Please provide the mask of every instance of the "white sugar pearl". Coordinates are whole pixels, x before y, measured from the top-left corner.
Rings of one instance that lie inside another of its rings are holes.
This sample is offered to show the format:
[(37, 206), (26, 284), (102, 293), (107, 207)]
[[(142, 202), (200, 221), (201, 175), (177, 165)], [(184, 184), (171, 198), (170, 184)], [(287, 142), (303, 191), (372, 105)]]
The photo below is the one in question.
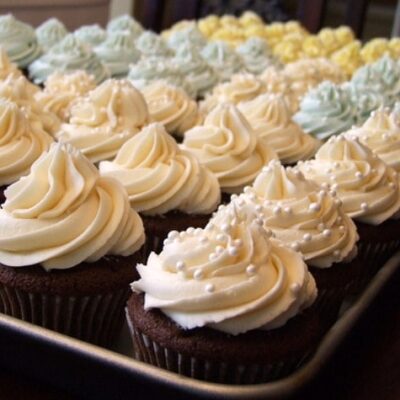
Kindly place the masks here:
[(363, 174), (359, 171), (358, 170), (355, 174), (355, 177), (358, 179), (362, 179), (363, 178)]
[(309, 233), (305, 233), (303, 236), (303, 240), (306, 242), (308, 242), (312, 240), (312, 235)]
[(237, 248), (233, 246), (230, 246), (228, 249), (228, 254), (231, 256), (237, 256), (238, 252)]
[(360, 206), (363, 211), (367, 211), (368, 209), (369, 208), (367, 203), (363, 202)]
[(301, 287), (300, 286), (298, 283), (294, 283), (290, 285), (290, 289), (293, 294), (295, 294), (299, 293)]
[(205, 288), (206, 292), (211, 293), (215, 291), (215, 286), (212, 284), (210, 283), (206, 285)]
[(218, 233), (216, 237), (217, 241), (221, 241), (222, 242), (226, 241), (226, 235), (221, 233)]
[(244, 192), (245, 193), (250, 193), (252, 189), (251, 188), (250, 186), (246, 186), (246, 188), (245, 186), (243, 190)]
[(317, 229), (321, 232), (325, 229), (325, 225), (323, 223), (319, 223), (317, 226)]
[(208, 238), (204, 236), (200, 238), (199, 241), (201, 244), (206, 244), (208, 242)]
[(250, 276), (254, 275), (256, 272), (256, 267), (252, 264), (250, 264), (250, 265), (246, 267), (246, 274)]
[(287, 214), (292, 214), (292, 210), (291, 207), (288, 206), (284, 208), (284, 212)]
[(273, 210), (274, 215), (278, 215), (280, 214), (282, 210), (280, 206), (278, 205), (274, 207)]
[(317, 212), (321, 210), (321, 205), (318, 203), (311, 203), (309, 206), (309, 210), (313, 212)]
[(292, 242), (290, 246), (293, 250), (298, 251), (299, 251), (300, 247), (299, 243), (297, 242), (293, 242), (293, 244)]
[(220, 254), (224, 251), (224, 247), (222, 246), (216, 246), (215, 251), (215, 253), (219, 255)]
[(332, 234), (331, 230), (329, 229), (324, 229), (322, 233), (324, 237), (329, 238)]
[(222, 223), (221, 229), (223, 232), (228, 233), (230, 230), (230, 225), (229, 225), (225, 223), (223, 225)]
[(339, 250), (335, 250), (333, 253), (333, 254), (336, 259), (340, 258), (340, 251)]
[(181, 261), (177, 261), (176, 264), (176, 268), (178, 271), (182, 271), (184, 270), (186, 266), (184, 262), (180, 260)]
[(200, 280), (202, 279), (204, 275), (202, 270), (200, 269), (196, 269), (194, 272), (193, 276), (195, 280)]
[(243, 241), (241, 239), (237, 239), (234, 241), (234, 245), (237, 247), (239, 247), (243, 246)]

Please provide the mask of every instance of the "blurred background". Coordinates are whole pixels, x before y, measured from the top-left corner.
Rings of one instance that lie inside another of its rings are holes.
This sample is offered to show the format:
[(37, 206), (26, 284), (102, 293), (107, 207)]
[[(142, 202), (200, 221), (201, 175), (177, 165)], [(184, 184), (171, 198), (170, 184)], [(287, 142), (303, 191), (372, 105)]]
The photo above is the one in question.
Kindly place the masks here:
[(291, 19), (298, 19), (312, 32), (316, 32), (322, 27), (327, 26), (336, 27), (343, 24), (351, 26), (359, 38), (367, 40), (373, 37), (383, 37), (398, 36), (400, 29), (396, 19), (400, 19), (400, 11), (396, 0), (299, 0), (211, 0), (98, 0), (11, 0), (0, 0), (0, 14), (12, 12), (16, 17), (37, 26), (50, 17), (56, 17), (62, 20), (70, 30), (85, 24), (99, 23), (104, 26), (109, 19), (126, 13), (135, 16), (146, 28), (158, 31), (169, 27), (175, 22), (185, 18), (198, 18), (213, 13), (220, 15), (230, 13), (238, 15), (244, 10), (251, 9), (263, 16), (266, 21), (283, 21)]

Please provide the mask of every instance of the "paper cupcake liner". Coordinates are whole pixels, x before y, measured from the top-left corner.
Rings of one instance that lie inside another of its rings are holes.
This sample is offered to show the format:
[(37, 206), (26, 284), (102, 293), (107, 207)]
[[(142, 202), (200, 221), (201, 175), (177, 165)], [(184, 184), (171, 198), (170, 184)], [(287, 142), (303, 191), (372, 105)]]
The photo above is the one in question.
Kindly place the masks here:
[(67, 296), (35, 293), (31, 293), (14, 288), (0, 285), (0, 312), (46, 328), (96, 344), (106, 345), (110, 344), (117, 334), (122, 326), (124, 305), (129, 295), (129, 289), (121, 289), (113, 292), (83, 296)]
[(293, 357), (277, 363), (253, 364), (248, 365), (220, 362), (212, 360), (202, 360), (195, 357), (177, 352), (161, 346), (146, 335), (134, 328), (128, 316), (127, 320), (133, 342), (134, 356), (137, 360), (192, 378), (212, 382), (232, 384), (254, 384), (266, 382), (278, 379), (288, 375), (301, 366), (308, 358), (311, 354), (311, 350), (300, 357)]

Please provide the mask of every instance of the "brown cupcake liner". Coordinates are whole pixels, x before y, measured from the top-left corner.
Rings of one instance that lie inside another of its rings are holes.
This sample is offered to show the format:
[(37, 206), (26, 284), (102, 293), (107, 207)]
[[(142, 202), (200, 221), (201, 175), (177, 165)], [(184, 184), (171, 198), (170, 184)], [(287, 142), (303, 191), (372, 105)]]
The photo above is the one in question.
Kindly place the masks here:
[(134, 356), (137, 360), (195, 379), (219, 383), (244, 385), (262, 383), (278, 379), (288, 375), (297, 369), (308, 359), (312, 352), (311, 350), (299, 357), (293, 357), (280, 362), (260, 365), (261, 364), (239, 364), (224, 362), (213, 360), (204, 360), (163, 347), (136, 328), (134, 328), (128, 316), (127, 319), (133, 343), (134, 352)]
[(0, 312), (46, 328), (96, 344), (109, 345), (118, 333), (123, 323), (123, 309), (129, 294), (129, 288), (120, 289), (112, 292), (79, 296), (33, 293), (0, 284)]

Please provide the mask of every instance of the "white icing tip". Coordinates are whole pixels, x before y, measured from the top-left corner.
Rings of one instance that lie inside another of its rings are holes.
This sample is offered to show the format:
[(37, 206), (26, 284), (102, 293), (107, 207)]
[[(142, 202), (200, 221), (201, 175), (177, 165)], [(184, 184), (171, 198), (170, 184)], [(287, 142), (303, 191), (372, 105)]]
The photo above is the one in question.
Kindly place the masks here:
[(202, 270), (200, 269), (196, 269), (193, 274), (194, 279), (196, 280), (200, 280), (202, 279), (204, 275)]
[(204, 236), (202, 237), (200, 237), (199, 242), (202, 244), (204, 244), (208, 242), (208, 238)]
[(341, 254), (339, 250), (335, 250), (333, 253), (333, 254), (336, 259), (340, 258), (340, 254)]
[(166, 246), (171, 244), (173, 242), (169, 239), (165, 239), (163, 242), (163, 245)]
[(213, 293), (215, 290), (215, 286), (212, 284), (210, 283), (206, 285), (205, 288), (206, 292), (211, 293)]
[(224, 251), (224, 247), (219, 245), (220, 246), (216, 246), (215, 251), (215, 253), (219, 255), (220, 254)]
[(262, 206), (260, 205), (259, 205), (255, 206), (256, 213), (257, 212), (261, 212), (262, 210)]
[(195, 231), (196, 230), (192, 227), (189, 227), (190, 228), (187, 228), (186, 232), (188, 233), (186, 234), (193, 235)]
[(213, 261), (219, 256), (215, 253), (210, 253), (208, 259), (209, 257), (209, 261)]
[(167, 237), (170, 239), (174, 239), (178, 237), (179, 236), (179, 232), (175, 230), (169, 232)]
[(226, 235), (221, 233), (218, 233), (216, 237), (217, 241), (223, 242), (226, 241)]
[(246, 186), (245, 188), (244, 186), (243, 192), (246, 193), (250, 193), (251, 191), (251, 187), (250, 186)]
[(255, 275), (256, 271), (256, 267), (252, 264), (250, 264), (250, 265), (246, 267), (246, 273), (248, 276), (252, 276)]

